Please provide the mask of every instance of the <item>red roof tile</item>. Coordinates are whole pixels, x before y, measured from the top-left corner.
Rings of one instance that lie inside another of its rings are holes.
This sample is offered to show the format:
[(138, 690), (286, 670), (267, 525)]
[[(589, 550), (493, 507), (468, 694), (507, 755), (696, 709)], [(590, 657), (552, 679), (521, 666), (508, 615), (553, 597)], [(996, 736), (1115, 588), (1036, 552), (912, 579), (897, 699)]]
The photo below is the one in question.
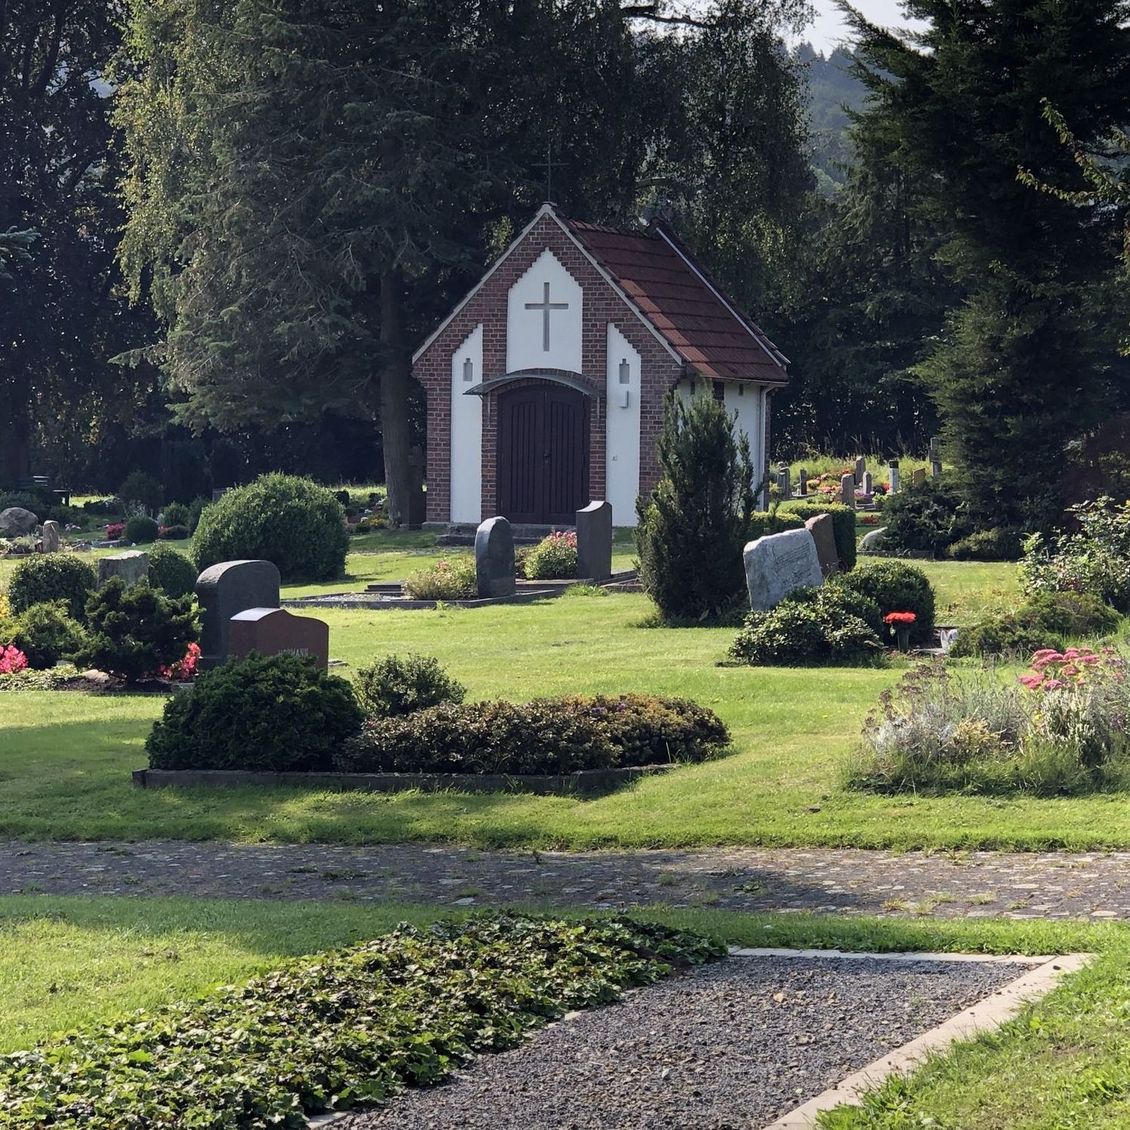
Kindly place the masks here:
[(785, 382), (787, 360), (754, 323), (739, 312), (734, 304), (714, 285), (672, 234), (660, 229), (653, 233), (630, 233), (572, 220), (564, 220), (570, 230), (658, 331), (689, 365), (706, 377)]

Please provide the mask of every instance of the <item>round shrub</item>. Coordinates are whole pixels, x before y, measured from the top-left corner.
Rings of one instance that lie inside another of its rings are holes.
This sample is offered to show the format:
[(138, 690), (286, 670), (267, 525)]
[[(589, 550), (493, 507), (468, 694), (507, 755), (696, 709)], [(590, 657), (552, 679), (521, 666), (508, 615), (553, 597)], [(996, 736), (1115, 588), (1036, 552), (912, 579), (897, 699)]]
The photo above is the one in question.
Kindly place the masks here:
[(882, 661), (883, 648), (875, 632), (861, 619), (836, 607), (835, 603), (814, 600), (810, 602), (784, 601), (771, 611), (750, 613), (730, 648), (730, 657), (741, 663), (763, 666), (874, 665)]
[(85, 639), (81, 625), (68, 615), (65, 601), (35, 604), (16, 618), (10, 642), (26, 656), (29, 668), (47, 670), (61, 660), (72, 658), (83, 646)]
[(522, 565), (522, 574), (529, 580), (563, 579), (576, 577), (578, 566), (576, 533), (571, 531), (563, 532), (554, 531), (525, 553)]
[(978, 656), (1016, 656), (1025, 658), (1041, 648), (1063, 649), (1065, 638), (1104, 636), (1116, 631), (1121, 621), (1118, 614), (1098, 598), (1085, 593), (1063, 592), (1043, 592), (1035, 595), (1013, 613), (989, 616), (973, 627), (960, 630), (949, 653), (955, 657)]
[(1109, 635), (1117, 630), (1121, 622), (1118, 613), (1102, 600), (1091, 594), (1067, 591), (1059, 592), (1040, 592), (1031, 596), (1021, 610), (1022, 614), (1051, 631), (1070, 637)]
[(97, 575), (92, 565), (79, 557), (63, 553), (34, 555), (17, 564), (9, 582), (8, 595), (12, 613), (18, 615), (36, 604), (65, 601), (67, 614), (81, 622), (85, 620), (85, 607), (88, 598), (97, 586)]
[(994, 528), (973, 533), (953, 543), (946, 551), (946, 556), (953, 560), (966, 561), (1005, 562), (1019, 561), (1023, 553), (1023, 539), (1018, 530), (1006, 528)]
[(444, 672), (435, 658), (410, 654), (403, 657), (392, 655), (358, 670), (355, 689), (360, 706), (368, 718), (400, 716), (445, 702), (460, 703), (464, 700), (466, 688)]
[(165, 527), (188, 526), (190, 521), (190, 510), (186, 504), (174, 501), (167, 504), (163, 509), (161, 517)]
[(195, 564), (189, 557), (168, 545), (158, 543), (148, 551), (149, 565), (149, 582), (170, 597), (181, 597), (193, 593), (198, 574)]
[(897, 493), (887, 496), (882, 506), (882, 521), (885, 528), (883, 548), (898, 551), (922, 551), (940, 554), (950, 545), (972, 532), (960, 497), (952, 484), (928, 480), (920, 485), (908, 484)]
[(202, 673), (188, 691), (176, 695), (166, 703), (163, 718), (155, 724), (146, 742), (150, 767), (157, 769), (204, 769), (282, 771), (332, 771), (334, 754), (343, 742), (359, 730), (363, 718), (350, 684), (340, 677), (326, 674), (309, 658), (285, 655), (265, 657), (255, 654)]
[(279, 569), (283, 581), (335, 579), (343, 574), (349, 539), (342, 508), (331, 492), (308, 479), (276, 473), (262, 476), (250, 484), (229, 491), (202, 511), (192, 544), (199, 570), (223, 561), (241, 559), (265, 559), (273, 562)]
[(158, 538), (159, 528), (157, 522), (152, 518), (145, 515), (135, 515), (126, 521), (123, 533), (126, 540), (135, 544), (150, 544)]
[(882, 617), (893, 611), (907, 611), (915, 613), (916, 619), (910, 630), (911, 643), (925, 644), (931, 640), (935, 622), (935, 596), (930, 582), (921, 569), (898, 560), (881, 560), (856, 569), (840, 579), (838, 583), (873, 600), (879, 607)]
[(878, 605), (873, 599), (840, 583), (841, 577), (837, 575), (820, 587), (803, 587), (792, 590), (781, 603), (789, 602), (820, 605), (825, 612), (832, 615), (854, 616), (862, 620), (880, 639), (887, 629), (883, 622), (883, 614)]
[(129, 512), (131, 508), (140, 507), (147, 513), (155, 514), (161, 506), (163, 494), (162, 485), (152, 476), (142, 471), (133, 471), (119, 488), (118, 495)]
[(113, 577), (88, 601), (88, 637), (76, 657), (76, 663), (124, 678), (128, 682), (135, 682), (181, 660), (184, 656), (188, 645), (198, 639), (199, 633), (190, 597), (171, 598), (144, 582), (127, 588), (121, 577)]

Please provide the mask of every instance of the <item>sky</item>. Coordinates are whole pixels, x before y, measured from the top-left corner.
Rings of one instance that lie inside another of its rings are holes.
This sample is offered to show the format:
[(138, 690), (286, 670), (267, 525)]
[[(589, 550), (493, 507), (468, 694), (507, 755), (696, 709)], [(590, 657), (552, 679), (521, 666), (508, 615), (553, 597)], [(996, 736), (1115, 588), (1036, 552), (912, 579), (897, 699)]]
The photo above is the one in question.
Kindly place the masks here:
[[(847, 29), (833, 0), (812, 0), (817, 13), (816, 20), (799, 38), (810, 41), (816, 50), (826, 55), (842, 40), (846, 37)], [(914, 25), (902, 18), (900, 0), (854, 0), (854, 6), (873, 22), (884, 26), (905, 29)]]

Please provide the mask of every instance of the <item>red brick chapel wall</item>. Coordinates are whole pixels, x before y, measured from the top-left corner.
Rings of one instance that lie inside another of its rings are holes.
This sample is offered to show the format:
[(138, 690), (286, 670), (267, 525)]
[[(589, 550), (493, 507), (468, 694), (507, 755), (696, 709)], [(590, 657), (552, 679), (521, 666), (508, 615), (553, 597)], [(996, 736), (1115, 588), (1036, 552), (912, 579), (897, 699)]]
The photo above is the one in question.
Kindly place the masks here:
[[(663, 399), (682, 373), (679, 365), (550, 216), (543, 216), (522, 242), (420, 357), (413, 370), (427, 394), (427, 521), (446, 522), (450, 517), (451, 357), (477, 325), (483, 324), (483, 371), (476, 380), (505, 375), (507, 300), (510, 289), (547, 247), (583, 288), (582, 375), (595, 393), (589, 403), (589, 499), (603, 499), (606, 485), (606, 423), (607, 324), (612, 321), (641, 355), (641, 492), (648, 493), (657, 482), (656, 443), (662, 421)], [(496, 514), (497, 391), (483, 399), (482, 519)], [(519, 387), (516, 381), (501, 390)]]

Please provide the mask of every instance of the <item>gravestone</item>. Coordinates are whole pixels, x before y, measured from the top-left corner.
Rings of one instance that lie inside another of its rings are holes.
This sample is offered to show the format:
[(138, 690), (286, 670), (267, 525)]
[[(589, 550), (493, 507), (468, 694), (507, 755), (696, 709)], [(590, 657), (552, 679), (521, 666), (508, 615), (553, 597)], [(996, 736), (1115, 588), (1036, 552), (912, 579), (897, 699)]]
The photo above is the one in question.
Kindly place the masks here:
[(329, 624), (313, 617), (297, 616), (284, 609), (263, 607), (247, 609), (232, 616), (229, 621), (228, 658), (241, 658), (254, 651), (264, 655), (286, 654), (312, 657), (323, 670), (328, 670), (329, 650)]
[(805, 520), (805, 527), (813, 537), (822, 574), (825, 579), (839, 572), (839, 557), (834, 534), (834, 522), (830, 514), (821, 514)]
[(214, 488), (212, 491), (212, 501), (214, 502), (218, 501), (232, 488), (228, 487), (222, 488)]
[(873, 477), (871, 471), (865, 471), (862, 478), (862, 489), (865, 495), (869, 498), (873, 495)]
[(147, 579), (149, 564), (148, 554), (141, 551), (131, 550), (101, 558), (98, 562), (98, 583), (100, 587), (114, 577), (120, 577), (127, 588)]
[(791, 498), (791, 491), (790, 470), (788, 464), (782, 463), (778, 465), (777, 478), (777, 482), (779, 498), (783, 500), (787, 500)]
[(39, 523), (38, 517), (32, 512), (22, 507), (8, 507), (0, 512), (0, 535), (9, 537), (24, 536), (32, 532)]
[(841, 481), (841, 500), (842, 504), (855, 508), (855, 479), (853, 474), (847, 473), (842, 476)]
[(58, 523), (52, 520), (48, 520), (43, 523), (41, 535), (42, 550), (46, 553), (59, 551), (62, 547), (62, 532)]
[(929, 456), (931, 467), (931, 477), (938, 478), (942, 475), (942, 465), (940, 453), (940, 437), (936, 436), (931, 438), (929, 445)]
[(577, 574), (579, 578), (601, 581), (610, 577), (612, 572), (613, 517), (611, 504), (606, 501), (594, 501), (576, 513), (577, 555), (578, 559)]
[(751, 610), (766, 611), (774, 607), (791, 591), (801, 586), (818, 586), (822, 584), (823, 576), (814, 538), (809, 529), (795, 529), (759, 538), (744, 546), (743, 557)]
[(808, 475), (807, 469), (802, 467), (799, 473), (799, 495), (803, 497), (808, 495), (808, 491), (807, 485)]
[(273, 563), (265, 560), (240, 560), (219, 563), (204, 570), (197, 579), (195, 591), (202, 609), (200, 666), (206, 668), (222, 665), (229, 656), (229, 637), (231, 618), (246, 609), (278, 607), (280, 595), (280, 572)]
[(900, 465), (898, 459), (891, 459), (888, 466), (889, 480), (889, 494), (897, 493), (900, 487)]
[(484, 521), (477, 529), (475, 539), (475, 552), (477, 593), (480, 598), (490, 598), (512, 596), (516, 591), (513, 535), (509, 521), (505, 517), (497, 516)]
[(859, 551), (864, 554), (872, 553), (881, 551), (885, 535), (886, 527), (878, 527), (864, 535), (859, 544)]
[(863, 456), (856, 457), (854, 468), (854, 477), (857, 485), (862, 485), (863, 477), (866, 471), (866, 462)]
[(926, 481), (926, 473), (924, 468), (916, 468), (912, 474), (912, 485), (916, 487), (924, 485)]

